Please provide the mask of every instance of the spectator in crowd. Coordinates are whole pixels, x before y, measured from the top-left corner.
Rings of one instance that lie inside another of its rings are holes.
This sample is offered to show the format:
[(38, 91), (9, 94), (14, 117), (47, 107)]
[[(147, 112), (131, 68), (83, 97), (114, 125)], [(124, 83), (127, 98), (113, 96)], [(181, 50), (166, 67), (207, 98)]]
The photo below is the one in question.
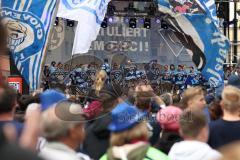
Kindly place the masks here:
[[(83, 122), (79, 121), (68, 121), (61, 119), (56, 115), (56, 111), (57, 107), (60, 107), (61, 103), (59, 103), (54, 107), (52, 107), (43, 112), (42, 116), (42, 120), (40, 125), (42, 130), (42, 134), (44, 138), (45, 137), (47, 141), (41, 149), (39, 155), (45, 159), (48, 160), (80, 160), (78, 159), (87, 160), (91, 160), (88, 156), (81, 153), (77, 153), (75, 150), (80, 146), (84, 139), (85, 135), (84, 127)], [(65, 118), (70, 120), (72, 118), (70, 117), (65, 117)], [(78, 105), (78, 109), (82, 107)], [(69, 103), (63, 103), (63, 105), (67, 104)], [(77, 105), (76, 103), (75, 106)], [(67, 107), (69, 106), (64, 106)]]
[(17, 95), (15, 90), (7, 86), (5, 87), (0, 88), (0, 128), (4, 127), (4, 125), (10, 124), (14, 126), (17, 132), (17, 137), (19, 138), (23, 128), (23, 124), (18, 122), (14, 120), (14, 114), (16, 109), (17, 103)]
[(169, 106), (173, 104), (173, 98), (171, 93), (165, 93), (161, 95), (160, 96), (161, 100), (162, 99), (166, 106)]
[(240, 76), (240, 63), (238, 63), (235, 67), (234, 72), (233, 70), (233, 75)]
[(148, 144), (149, 132), (148, 128), (146, 123), (140, 121), (147, 113), (142, 112), (135, 107), (130, 105), (124, 102), (116, 106), (114, 110), (111, 113), (112, 119), (110, 124), (108, 128), (109, 128), (111, 132), (110, 145), (111, 146), (108, 150), (105, 155), (102, 156), (100, 160), (105, 160), (109, 159), (113, 160), (122, 159), (126, 160), (129, 159), (141, 159), (164, 160), (169, 160), (169, 158), (163, 153), (152, 147)]
[(218, 119), (222, 118), (223, 113), (222, 108), (220, 104), (220, 101), (222, 100), (217, 100), (219, 99), (215, 100), (211, 103), (209, 107), (210, 117), (212, 121), (218, 120)]
[(230, 76), (228, 80), (228, 85), (230, 85), (236, 87), (240, 89), (240, 75), (234, 75), (234, 74)]
[(62, 93), (56, 90), (50, 89), (51, 90), (47, 90), (40, 94), (40, 101), (42, 109), (43, 110), (45, 110), (57, 103), (59, 102), (67, 99), (65, 95)]
[(24, 118), (26, 110), (27, 110), (28, 106), (29, 105), (33, 103), (38, 103), (38, 104), (40, 103), (40, 99), (39, 94), (38, 94), (34, 96), (30, 95), (24, 95), (20, 96), (17, 100), (17, 103), (18, 107), (17, 105), (16, 110), (14, 116), (15, 120), (22, 122), (24, 122)]
[(43, 74), (42, 78), (43, 84), (42, 83), (44, 90), (49, 89), (49, 85), (50, 75), (50, 71), (49, 66), (45, 65), (43, 70)]
[(181, 104), (182, 109), (197, 109), (203, 111), (207, 118), (210, 123), (210, 116), (209, 109), (205, 106), (207, 106), (205, 98), (203, 89), (201, 87), (197, 86), (195, 87), (191, 87), (184, 91), (181, 102), (180, 106)]
[(42, 160), (42, 159), (33, 153), (25, 149), (20, 148), (18, 145), (13, 144), (9, 143), (9, 142), (5, 135), (3, 128), (0, 128), (0, 155), (1, 159), (6, 160), (38, 160)]
[[(97, 91), (98, 95), (100, 95), (93, 98), (91, 94), (91, 103), (83, 110), (86, 115), (87, 119), (90, 121), (86, 123), (86, 138), (83, 144), (83, 151), (89, 155), (91, 157), (95, 159), (99, 159), (106, 151), (109, 146), (110, 132), (107, 127), (111, 120), (111, 116), (109, 113), (117, 104), (122, 102), (122, 93), (120, 88), (116, 85), (112, 84), (113, 85), (106, 84), (101, 82), (101, 79), (97, 80), (96, 86), (100, 85), (104, 85), (103, 86), (99, 86), (100, 91)], [(94, 94), (95, 96), (95, 92), (91, 92)]]
[(108, 76), (110, 76), (111, 67), (110, 66), (108, 63), (108, 59), (104, 59), (104, 63), (101, 68), (103, 70), (107, 73)]
[(60, 71), (64, 71), (64, 68), (62, 67), (64, 67), (62, 63), (60, 61), (57, 65), (57, 70)]
[(220, 158), (221, 154), (206, 144), (208, 137), (209, 132), (208, 123), (206, 118), (203, 113), (198, 110), (186, 110), (180, 117), (180, 134), (184, 140), (184, 141), (179, 142), (174, 144), (169, 153), (170, 154), (168, 154), (171, 160), (216, 160)]
[(156, 145), (158, 149), (159, 149), (165, 153), (168, 154), (168, 153), (173, 145), (173, 144), (182, 140), (182, 139), (179, 134), (179, 120), (181, 113), (182, 115), (182, 110), (178, 107), (173, 106), (169, 106), (167, 107), (162, 109), (158, 112), (157, 117), (157, 121), (159, 122), (162, 129), (160, 136), (160, 138), (157, 145)]
[(51, 65), (49, 68), (50, 74), (54, 73), (56, 71), (57, 67), (56, 68), (56, 63), (57, 62), (53, 61), (52, 60)]
[(88, 105), (88, 111), (91, 109), (95, 110), (95, 113), (96, 115), (93, 115), (91, 121), (86, 124), (86, 138), (83, 144), (83, 149), (84, 153), (88, 154), (90, 157), (97, 160), (98, 159), (104, 154), (109, 146), (110, 132), (107, 127), (109, 124), (111, 120), (111, 118), (110, 114), (106, 114), (100, 117), (98, 117), (96, 113), (97, 110), (101, 111), (103, 109), (102, 107), (102, 103), (97, 101), (94, 101)]
[(239, 89), (232, 86), (228, 86), (224, 88), (222, 95), (222, 100), (220, 104), (222, 108), (223, 114), (222, 118), (219, 119), (210, 123), (210, 135), (209, 140), (208, 142), (210, 146), (214, 148), (218, 148), (234, 141), (240, 140), (240, 119), (239, 115), (240, 111), (240, 91)]
[(184, 91), (181, 102), (182, 108), (185, 109), (189, 108), (194, 109), (194, 108), (202, 110), (205, 108), (206, 104), (206, 102), (204, 96), (204, 92), (201, 87), (192, 87), (188, 88), (188, 89)]
[(159, 135), (161, 131), (161, 128), (159, 124), (156, 120), (155, 117), (156, 117), (156, 113), (164, 103), (159, 97), (155, 95), (150, 85), (146, 86), (147, 85), (140, 85), (136, 86), (135, 100), (134, 104), (135, 104), (137, 108), (144, 112), (147, 112), (147, 121), (152, 129), (152, 134), (149, 140), (151, 144), (152, 145), (156, 144), (159, 138)]

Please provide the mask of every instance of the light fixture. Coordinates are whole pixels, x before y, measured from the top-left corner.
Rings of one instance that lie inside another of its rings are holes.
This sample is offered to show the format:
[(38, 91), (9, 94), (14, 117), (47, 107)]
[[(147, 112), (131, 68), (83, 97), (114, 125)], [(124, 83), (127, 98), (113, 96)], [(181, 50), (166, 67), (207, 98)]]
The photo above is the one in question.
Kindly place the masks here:
[(67, 19), (67, 26), (69, 27), (73, 27), (74, 25), (74, 21), (70, 20)]
[(149, 29), (151, 28), (151, 19), (149, 18), (145, 18), (144, 23), (144, 28)]
[(132, 28), (137, 28), (137, 24), (136, 20), (137, 22), (136, 18), (130, 18), (129, 23), (129, 27)]
[(108, 26), (108, 19), (106, 18), (105, 17), (101, 24), (102, 29), (103, 28), (107, 28)]

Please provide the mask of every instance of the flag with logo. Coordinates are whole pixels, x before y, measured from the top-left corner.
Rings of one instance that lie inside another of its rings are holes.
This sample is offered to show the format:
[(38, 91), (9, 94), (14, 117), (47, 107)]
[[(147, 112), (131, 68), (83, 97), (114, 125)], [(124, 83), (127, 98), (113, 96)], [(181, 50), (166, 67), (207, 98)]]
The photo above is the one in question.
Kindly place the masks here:
[(0, 0), (0, 11), (3, 22), (8, 32), (8, 45), (10, 49), (12, 57), (18, 69), (28, 84), (31, 90), (38, 89), (40, 81), (39, 81), (46, 49), (48, 37), (49, 35), (51, 26), (58, 1), (59, 0)]
[(216, 15), (216, 8), (214, 0), (158, 0), (159, 11), (165, 13), (167, 18), (163, 19), (169, 23), (169, 29), (171, 29), (179, 39), (185, 47), (191, 56), (194, 63), (198, 69), (209, 82), (213, 87), (221, 86), (224, 82), (223, 75), (223, 64), (226, 58), (230, 44), (228, 40), (220, 31), (218, 27), (218, 21)]
[(92, 42), (96, 39), (98, 34), (100, 30), (101, 24), (105, 16), (107, 9), (108, 3), (111, 1), (109, 0), (61, 0), (58, 11), (57, 16), (60, 17), (76, 21), (78, 21), (78, 25), (75, 32), (75, 36), (72, 54), (87, 53), (90, 48)]

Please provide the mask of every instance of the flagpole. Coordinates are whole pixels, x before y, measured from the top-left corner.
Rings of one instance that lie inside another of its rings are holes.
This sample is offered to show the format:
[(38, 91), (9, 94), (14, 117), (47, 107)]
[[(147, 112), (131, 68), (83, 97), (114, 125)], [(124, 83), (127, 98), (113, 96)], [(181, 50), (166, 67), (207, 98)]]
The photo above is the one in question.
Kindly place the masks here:
[[(48, 44), (48, 43), (51, 39), (52, 31), (53, 33), (53, 28), (55, 21), (55, 20), (59, 6), (60, 2), (60, 0), (56, 0), (56, 7), (54, 11), (52, 23), (51, 25), (52, 27), (50, 28), (49, 35), (46, 41), (46, 44)], [(40, 64), (41, 69), (43, 69), (46, 61), (46, 56), (47, 48), (50, 47), (46, 45), (46, 46), (43, 51), (43, 57), (42, 64)], [(40, 78), (41, 76), (42, 78), (43, 70), (41, 70), (40, 74)], [(41, 84), (39, 83), (38, 84), (37, 88), (39, 89)], [(40, 80), (38, 80), (39, 82), (40, 82)]]

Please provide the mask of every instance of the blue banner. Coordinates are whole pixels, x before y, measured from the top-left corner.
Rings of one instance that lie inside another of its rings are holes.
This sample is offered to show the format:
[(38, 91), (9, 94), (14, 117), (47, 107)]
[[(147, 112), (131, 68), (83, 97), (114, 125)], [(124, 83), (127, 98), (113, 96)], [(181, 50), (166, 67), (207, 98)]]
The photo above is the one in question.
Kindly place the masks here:
[(45, 56), (45, 52), (48, 38), (50, 30), (57, 4), (57, 0), (1, 0), (1, 6), (0, 15), (3, 19), (3, 22), (8, 32), (8, 44), (13, 58), (18, 69), (28, 84), (31, 90), (35, 90), (39, 85), (39, 81), (42, 68), (42, 64)]
[[(215, 3), (207, 3), (209, 2), (195, 0), (194, 2), (199, 6), (194, 8), (200, 8), (196, 14), (185, 12), (187, 13), (177, 13), (173, 10), (171, 6), (172, 0), (158, 0), (159, 6), (160, 11), (167, 14), (169, 16), (166, 20), (174, 31), (176, 35), (182, 43), (189, 51), (192, 56), (192, 60), (205, 77), (210, 83), (214, 87), (221, 86), (224, 82), (223, 73), (223, 64), (226, 58), (230, 44), (227, 38), (222, 34), (217, 26), (216, 13), (216, 9), (214, 9)], [(184, 1), (185, 4), (188, 1)]]

